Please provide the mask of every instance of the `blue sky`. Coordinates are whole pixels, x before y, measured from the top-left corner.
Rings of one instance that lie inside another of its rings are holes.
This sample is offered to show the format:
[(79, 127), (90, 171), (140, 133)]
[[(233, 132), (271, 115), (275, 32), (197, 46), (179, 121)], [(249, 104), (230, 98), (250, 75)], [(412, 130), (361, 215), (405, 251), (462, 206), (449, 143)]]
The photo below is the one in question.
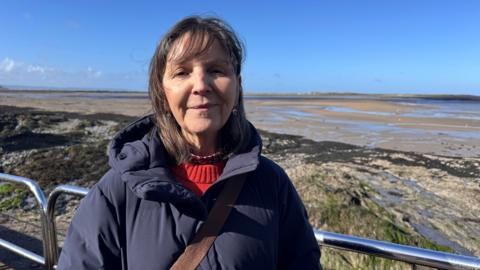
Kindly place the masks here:
[(196, 1), (39, 1), (3, 0), (0, 9), (0, 85), (26, 85), (30, 86), (146, 90), (148, 64), (159, 39), (175, 22), (187, 15), (216, 15), (230, 23), (247, 46), (247, 54), (243, 73), (244, 89), (248, 92), (303, 92), (314, 91), (331, 92), (480, 94), (480, 1), (443, 0), (361, 1)]

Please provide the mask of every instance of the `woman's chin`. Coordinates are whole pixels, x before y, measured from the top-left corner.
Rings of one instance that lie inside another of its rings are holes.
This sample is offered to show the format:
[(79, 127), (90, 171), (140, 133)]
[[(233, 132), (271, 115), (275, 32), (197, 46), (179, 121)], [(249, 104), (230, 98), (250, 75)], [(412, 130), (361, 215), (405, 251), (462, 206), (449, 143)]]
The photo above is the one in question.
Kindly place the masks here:
[(191, 134), (191, 135), (204, 137), (207, 136), (211, 136), (215, 137), (221, 128), (221, 125), (217, 123), (209, 121), (205, 121), (205, 123), (196, 123), (196, 124), (189, 127), (187, 127), (187, 132)]

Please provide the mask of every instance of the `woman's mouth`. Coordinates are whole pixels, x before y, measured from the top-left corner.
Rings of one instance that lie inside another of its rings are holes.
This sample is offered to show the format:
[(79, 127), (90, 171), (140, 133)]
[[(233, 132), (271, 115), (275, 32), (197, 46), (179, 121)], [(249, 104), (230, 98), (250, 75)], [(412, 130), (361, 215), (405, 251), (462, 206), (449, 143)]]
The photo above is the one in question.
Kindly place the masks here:
[(202, 104), (200, 105), (192, 106), (191, 109), (208, 109), (214, 106), (216, 104)]

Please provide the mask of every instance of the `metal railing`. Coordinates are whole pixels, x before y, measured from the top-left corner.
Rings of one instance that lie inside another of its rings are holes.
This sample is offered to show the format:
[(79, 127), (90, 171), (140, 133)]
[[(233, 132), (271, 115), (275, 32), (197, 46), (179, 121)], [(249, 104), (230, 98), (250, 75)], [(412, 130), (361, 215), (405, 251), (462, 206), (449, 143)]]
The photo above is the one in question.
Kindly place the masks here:
[(47, 205), (47, 201), (43, 192), (38, 184), (34, 181), (30, 179), (12, 175), (0, 173), (0, 180), (21, 184), (27, 187), (33, 193), (39, 208), (40, 212), (42, 229), (43, 249), (44, 257), (23, 248), (10, 242), (1, 239), (0, 246), (20, 255), (35, 262), (46, 266), (47, 269), (52, 269), (53, 265), (53, 261), (47, 260), (45, 258), (48, 253), (49, 246), (47, 241), (49, 232), (48, 232), (46, 211)]
[(55, 205), (58, 198), (61, 194), (68, 194), (77, 196), (82, 197), (88, 193), (89, 189), (81, 187), (70, 185), (61, 185), (54, 188), (49, 195), (47, 205), (47, 215), (50, 228), (51, 227), (52, 231), (48, 240), (51, 247), (52, 247), (51, 252), (51, 257), (54, 262), (57, 262), (59, 257), (59, 249), (58, 245), (56, 228), (55, 219)]
[[(471, 257), (436, 251), (364, 238), (322, 231), (314, 229), (315, 236), (320, 245), (333, 248), (340, 249), (391, 259), (408, 263), (414, 266), (419, 265), (444, 269), (460, 269), (464, 270), (473, 269), (480, 269), (480, 258)], [(0, 246), (16, 253), (26, 258), (43, 265), (49, 270), (55, 269), (59, 253), (59, 249), (56, 234), (54, 209), (58, 197), (62, 194), (68, 194), (83, 197), (90, 191), (86, 188), (69, 185), (60, 185), (54, 189), (46, 200), (43, 192), (35, 181), (21, 177), (0, 173), (0, 180), (2, 180), (24, 184), (33, 192), (40, 207), (42, 227), (43, 246), (45, 258), (7, 241), (0, 239)]]
[(480, 269), (480, 258), (464, 256), (445, 252), (436, 251), (381, 241), (322, 231), (314, 229), (314, 233), (317, 240), (320, 244), (324, 246), (376, 256), (412, 264), (444, 269)]

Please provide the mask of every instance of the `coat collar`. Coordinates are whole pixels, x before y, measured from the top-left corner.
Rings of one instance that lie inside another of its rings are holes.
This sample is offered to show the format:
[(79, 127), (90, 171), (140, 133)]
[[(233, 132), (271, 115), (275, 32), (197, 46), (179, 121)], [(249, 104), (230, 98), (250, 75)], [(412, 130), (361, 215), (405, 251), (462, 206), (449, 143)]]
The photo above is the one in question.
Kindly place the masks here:
[[(163, 144), (157, 134), (153, 119), (151, 115), (139, 119), (129, 125), (117, 134), (112, 141), (109, 147), (109, 165), (116, 171), (120, 173), (122, 180), (137, 197), (148, 200), (177, 203), (184, 203), (197, 202), (199, 198), (179, 184), (171, 172), (167, 164), (167, 153)], [(237, 175), (249, 172), (255, 170), (259, 162), (259, 158), (262, 146), (260, 137), (253, 126), (250, 124), (252, 131), (249, 150), (245, 152), (231, 156), (228, 160), (222, 174), (215, 184)]]

